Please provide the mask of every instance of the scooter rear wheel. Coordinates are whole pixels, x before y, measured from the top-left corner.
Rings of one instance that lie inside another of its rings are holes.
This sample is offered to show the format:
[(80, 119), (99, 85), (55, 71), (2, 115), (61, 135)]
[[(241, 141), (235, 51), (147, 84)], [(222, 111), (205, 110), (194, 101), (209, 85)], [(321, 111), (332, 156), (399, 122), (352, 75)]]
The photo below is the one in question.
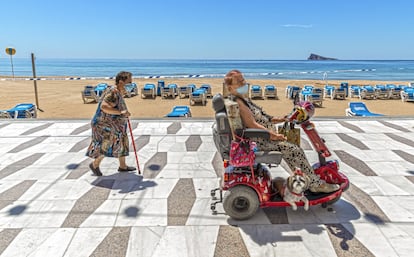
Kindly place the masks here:
[(260, 204), (257, 194), (253, 189), (247, 186), (241, 185), (233, 187), (226, 191), (224, 195), (223, 202), (223, 207), (227, 215), (236, 220), (245, 220), (250, 218), (255, 215)]

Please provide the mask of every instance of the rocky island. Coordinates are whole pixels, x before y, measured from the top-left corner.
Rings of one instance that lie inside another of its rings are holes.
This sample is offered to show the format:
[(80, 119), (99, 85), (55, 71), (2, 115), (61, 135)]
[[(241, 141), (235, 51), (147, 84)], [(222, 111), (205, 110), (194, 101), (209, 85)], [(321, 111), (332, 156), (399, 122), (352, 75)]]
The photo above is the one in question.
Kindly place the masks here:
[(326, 57), (311, 53), (309, 57), (308, 56), (308, 60), (338, 60), (335, 58)]

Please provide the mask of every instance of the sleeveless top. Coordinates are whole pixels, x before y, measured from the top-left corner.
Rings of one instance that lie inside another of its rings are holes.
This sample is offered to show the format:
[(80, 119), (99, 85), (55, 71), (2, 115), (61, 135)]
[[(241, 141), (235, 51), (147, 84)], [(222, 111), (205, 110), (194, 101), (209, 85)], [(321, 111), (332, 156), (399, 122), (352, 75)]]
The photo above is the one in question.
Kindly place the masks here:
[(276, 131), (276, 129), (274, 125), (271, 121), (273, 117), (265, 112), (261, 107), (251, 101), (251, 99), (247, 98), (241, 98), (233, 95), (229, 95), (229, 99), (233, 101), (236, 101), (236, 99), (241, 99), (246, 106), (250, 109), (256, 122), (261, 125), (268, 129), (270, 129), (274, 131)]

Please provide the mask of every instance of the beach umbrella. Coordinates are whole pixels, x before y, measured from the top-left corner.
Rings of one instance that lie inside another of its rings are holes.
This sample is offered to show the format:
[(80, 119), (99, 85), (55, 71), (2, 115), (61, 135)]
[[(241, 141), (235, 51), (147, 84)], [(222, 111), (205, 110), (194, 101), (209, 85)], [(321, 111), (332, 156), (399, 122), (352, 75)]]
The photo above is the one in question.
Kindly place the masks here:
[(12, 75), (14, 79), (14, 71), (12, 57), (16, 52), (16, 50), (15, 49), (11, 47), (7, 47), (5, 50), (6, 54), (10, 55), (11, 64), (12, 70)]

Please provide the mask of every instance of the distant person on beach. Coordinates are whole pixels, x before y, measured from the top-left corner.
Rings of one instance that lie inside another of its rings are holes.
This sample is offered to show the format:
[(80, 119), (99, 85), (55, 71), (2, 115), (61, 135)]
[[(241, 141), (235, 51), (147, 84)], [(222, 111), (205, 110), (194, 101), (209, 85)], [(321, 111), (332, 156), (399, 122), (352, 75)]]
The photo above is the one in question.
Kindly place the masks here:
[(224, 84), (228, 90), (230, 99), (238, 103), (241, 119), (245, 127), (250, 128), (256, 128), (269, 130), (270, 135), (270, 139), (257, 138), (253, 139), (256, 143), (259, 150), (270, 151), (281, 151), (283, 158), (287, 163), (292, 171), (298, 166), (309, 178), (311, 182), (309, 189), (313, 192), (320, 192), (329, 193), (337, 190), (341, 187), (336, 184), (329, 184), (319, 178), (314, 172), (305, 155), (304, 151), (298, 146), (292, 143), (286, 141), (286, 137), (282, 134), (277, 134), (273, 129), (274, 123), (284, 122), (285, 118), (276, 117), (269, 115), (262, 110), (262, 108), (253, 103), (247, 96), (249, 87), (241, 72), (237, 70), (231, 70), (225, 75)]
[(127, 132), (129, 112), (123, 97), (125, 94), (125, 85), (131, 83), (132, 83), (132, 75), (130, 72), (122, 71), (117, 74), (115, 81), (115, 85), (108, 88), (103, 94), (97, 108), (96, 112), (91, 121), (92, 135), (91, 145), (88, 147), (86, 155), (94, 159), (94, 161), (90, 163), (89, 167), (96, 176), (102, 176), (102, 172), (100, 170), (100, 164), (104, 157), (115, 157), (119, 159), (119, 165), (118, 172), (127, 172), (137, 170), (133, 167), (127, 166), (125, 157), (129, 155), (129, 142)]

